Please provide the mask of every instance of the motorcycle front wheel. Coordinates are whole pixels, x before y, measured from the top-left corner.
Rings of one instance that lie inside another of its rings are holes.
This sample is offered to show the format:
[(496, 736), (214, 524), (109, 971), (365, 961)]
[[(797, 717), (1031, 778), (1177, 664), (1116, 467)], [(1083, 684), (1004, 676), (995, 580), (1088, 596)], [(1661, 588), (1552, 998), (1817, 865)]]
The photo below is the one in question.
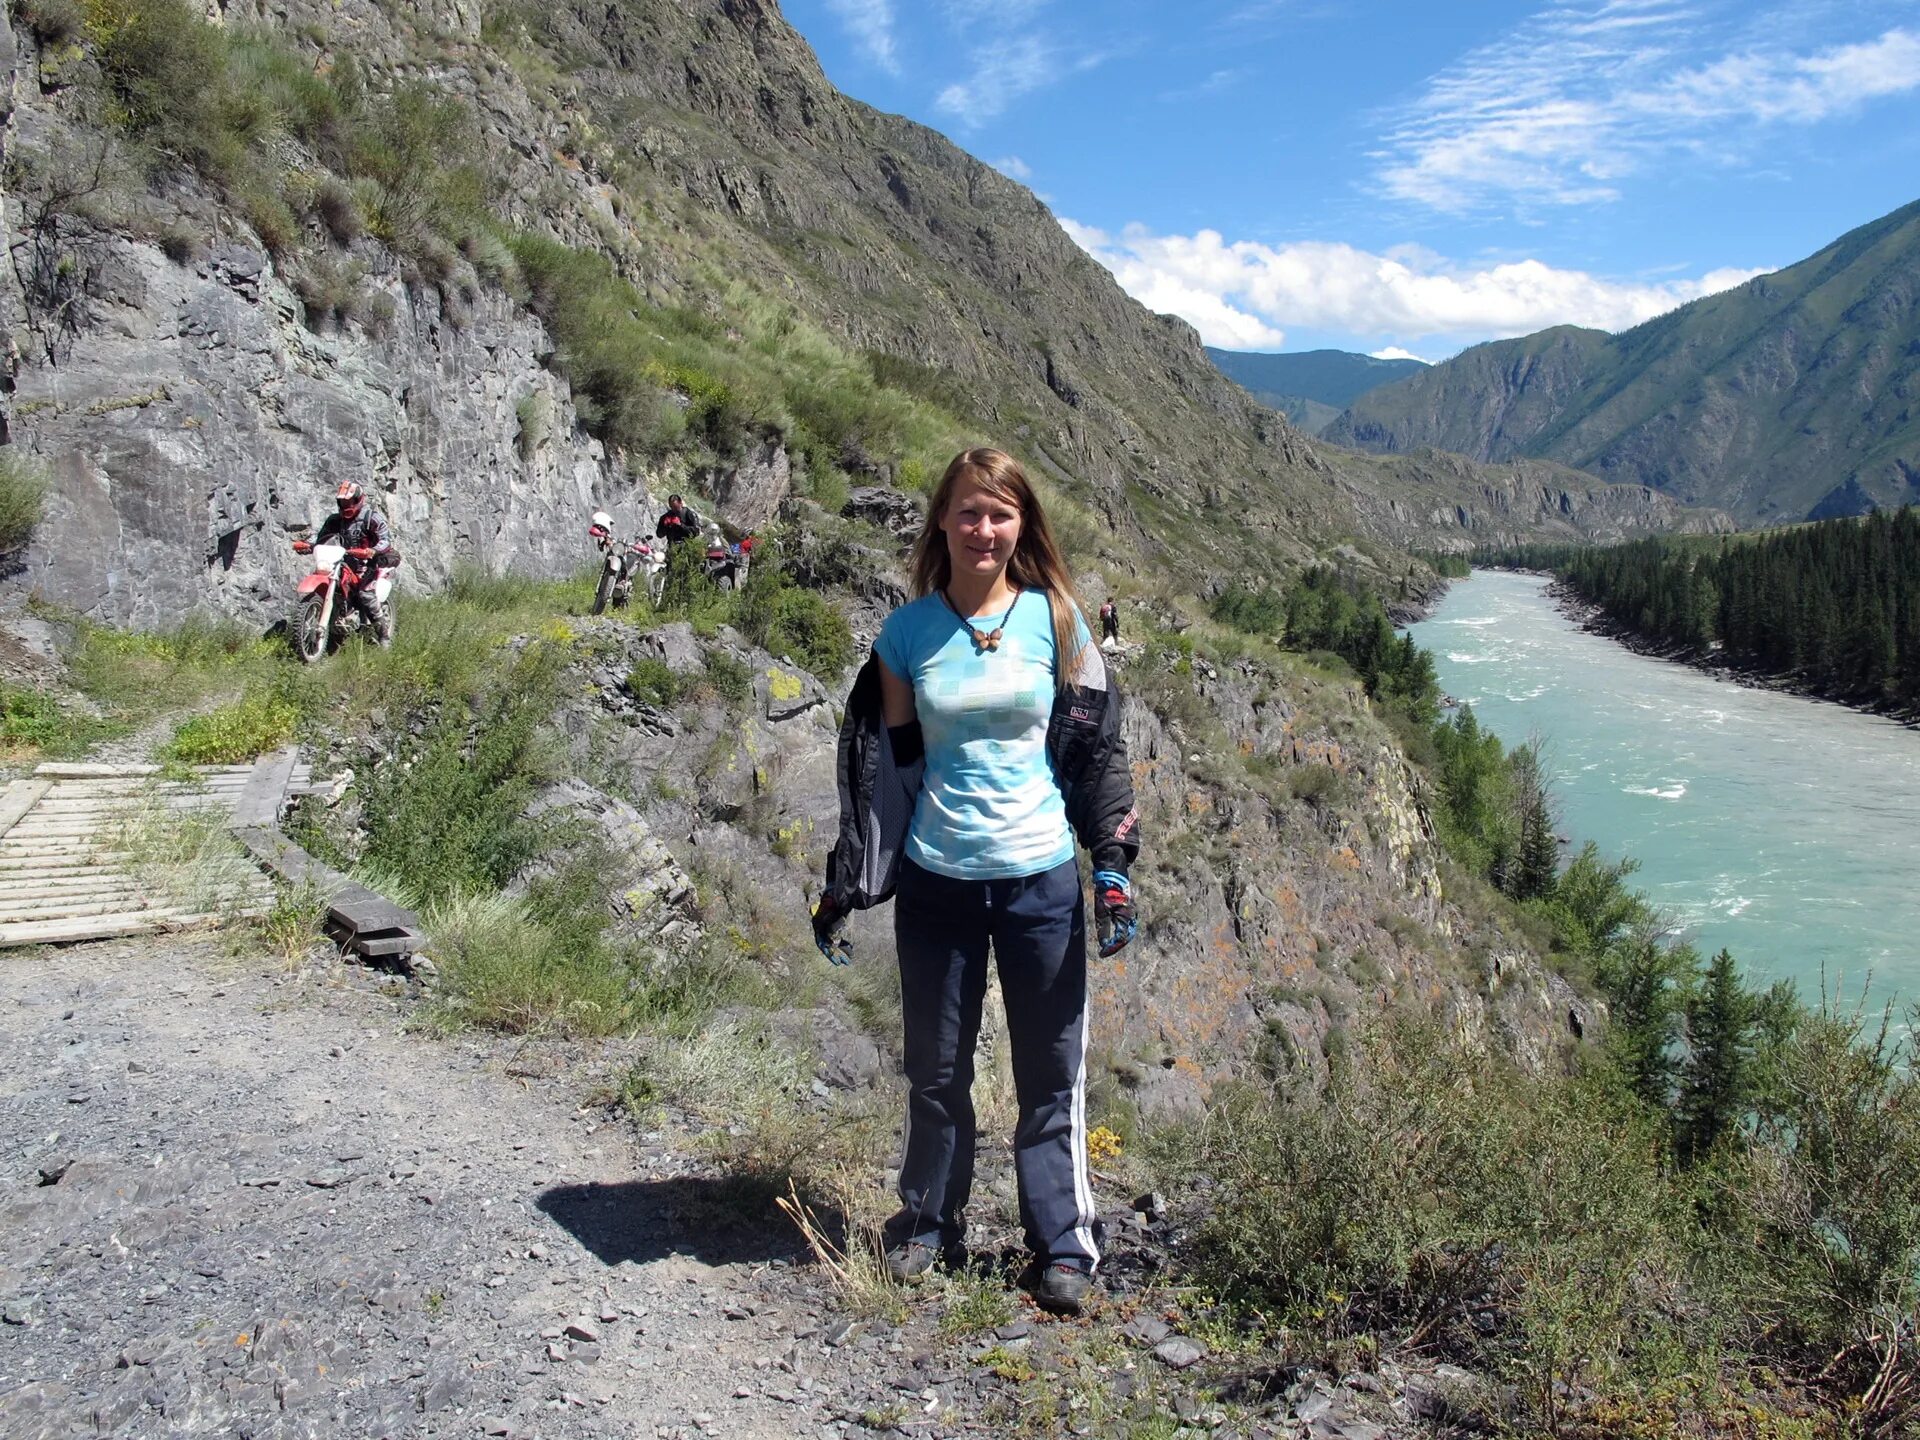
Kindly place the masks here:
[(327, 597), (324, 590), (313, 592), (301, 598), (289, 623), (289, 637), (296, 657), (303, 663), (312, 664), (325, 656), (328, 646), (328, 625), (325, 613)]
[(592, 604), (590, 613), (596, 616), (602, 614), (606, 607), (615, 582), (615, 573), (612, 568), (603, 566), (596, 594)]

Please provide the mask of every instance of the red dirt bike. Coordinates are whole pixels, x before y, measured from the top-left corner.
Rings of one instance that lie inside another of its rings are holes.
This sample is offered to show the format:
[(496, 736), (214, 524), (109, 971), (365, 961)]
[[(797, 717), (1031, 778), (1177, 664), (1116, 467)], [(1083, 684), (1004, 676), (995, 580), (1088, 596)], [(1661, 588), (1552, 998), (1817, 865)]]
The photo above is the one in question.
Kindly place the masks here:
[(705, 553), (705, 568), (708, 579), (719, 589), (736, 589), (744, 585), (754, 549), (757, 542), (756, 537), (750, 534), (730, 544), (723, 540), (710, 543)]
[[(398, 561), (373, 567), (370, 579), (346, 563), (350, 551), (339, 545), (294, 541), (294, 552), (312, 557), (314, 569), (300, 581), (295, 609), (289, 623), (289, 638), (296, 656), (304, 663), (315, 663), (339, 645), (352, 630), (362, 627), (361, 617), (351, 601), (362, 585), (371, 584), (384, 620), (384, 638), (391, 638), (393, 626), (392, 577)], [(372, 559), (372, 550), (358, 550), (351, 552), (357, 559)]]

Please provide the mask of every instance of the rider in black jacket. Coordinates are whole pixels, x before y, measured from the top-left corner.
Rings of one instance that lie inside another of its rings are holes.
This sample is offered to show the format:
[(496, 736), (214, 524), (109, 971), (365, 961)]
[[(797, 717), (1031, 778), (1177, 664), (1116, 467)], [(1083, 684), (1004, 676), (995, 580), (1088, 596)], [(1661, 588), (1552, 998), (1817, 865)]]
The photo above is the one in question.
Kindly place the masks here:
[(368, 502), (361, 484), (346, 480), (336, 491), (336, 512), (323, 522), (315, 538), (315, 544), (339, 544), (348, 551), (345, 563), (362, 582), (349, 590), (349, 600), (382, 647), (392, 643), (392, 618), (375, 594), (374, 577), (379, 567), (397, 564), (397, 555), (392, 546), (390, 525), (381, 511)]

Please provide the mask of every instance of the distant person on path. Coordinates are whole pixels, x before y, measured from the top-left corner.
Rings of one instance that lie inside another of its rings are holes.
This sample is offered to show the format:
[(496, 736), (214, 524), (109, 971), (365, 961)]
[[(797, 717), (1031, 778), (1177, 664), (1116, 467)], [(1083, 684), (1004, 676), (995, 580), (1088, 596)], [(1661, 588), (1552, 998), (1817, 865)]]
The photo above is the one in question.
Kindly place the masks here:
[(669, 548), (700, 535), (701, 523), (696, 513), (684, 503), (682, 496), (676, 493), (669, 496), (668, 509), (660, 515), (656, 525), (656, 536), (667, 541)]
[(1110, 597), (1104, 601), (1099, 610), (1099, 617), (1101, 622), (1103, 644), (1108, 641), (1118, 644), (1120, 640), (1119, 625), (1119, 614), (1116, 602)]
[(903, 996), (908, 1123), (898, 1189), (902, 1207), (885, 1225), (887, 1272), (901, 1283), (961, 1259), (976, 1143), (972, 1069), (991, 952), (1002, 983), (1019, 1115), (1013, 1144), (1021, 1218), (1032, 1260), (1021, 1281), (1048, 1310), (1077, 1313), (1099, 1262), (1085, 1118), (1087, 955), (1084, 902), (1074, 837), (1091, 852), (1099, 954), (1112, 955), (1133, 939), (1136, 923), (1128, 871), (1139, 845), (1129, 765), (1119, 733), (1120, 699), (1075, 599), (1067, 566), (1020, 464), (999, 450), (974, 448), (954, 458), (933, 494), (911, 563), (914, 600), (889, 615), (850, 696), (840, 747), (842, 826), (813, 923), (817, 942), (830, 960), (846, 962), (845, 914), (897, 895), (895, 929)]

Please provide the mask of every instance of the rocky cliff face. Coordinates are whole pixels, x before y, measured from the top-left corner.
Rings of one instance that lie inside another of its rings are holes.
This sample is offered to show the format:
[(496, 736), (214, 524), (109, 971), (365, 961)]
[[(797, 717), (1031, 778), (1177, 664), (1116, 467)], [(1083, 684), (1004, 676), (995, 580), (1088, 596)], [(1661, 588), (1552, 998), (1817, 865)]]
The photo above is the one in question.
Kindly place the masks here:
[(327, 515), (339, 481), (360, 480), (399, 534), (406, 587), (440, 588), (459, 562), (550, 576), (579, 568), (587, 515), (602, 505), (637, 527), (649, 502), (643, 488), (625, 479), (577, 425), (566, 386), (541, 365), (550, 346), (538, 323), (500, 296), (483, 297), (454, 324), (433, 292), (382, 286), (393, 317), (377, 333), (310, 330), (301, 304), (261, 252), (242, 242), (219, 247), (201, 261), (180, 265), (150, 245), (114, 243), (86, 327), (55, 366), (22, 366), (12, 407), (17, 442), (49, 459), (56, 479), (45, 520), (25, 560), (29, 580), (46, 599), (103, 622), (162, 628), (201, 608), (261, 623), (286, 608), (299, 567), (286, 541)]
[(1721, 511), (1686, 507), (1650, 486), (1612, 485), (1552, 462), (1523, 460), (1501, 465), (1476, 463), (1442, 450), (1423, 449), (1411, 454), (1383, 458), (1381, 470), (1393, 483), (1383, 487), (1352, 485), (1350, 502), (1368, 532), (1396, 545), (1459, 551), (1535, 540), (1571, 543), (1608, 543), (1653, 533), (1728, 533), (1736, 527), (1732, 517)]

